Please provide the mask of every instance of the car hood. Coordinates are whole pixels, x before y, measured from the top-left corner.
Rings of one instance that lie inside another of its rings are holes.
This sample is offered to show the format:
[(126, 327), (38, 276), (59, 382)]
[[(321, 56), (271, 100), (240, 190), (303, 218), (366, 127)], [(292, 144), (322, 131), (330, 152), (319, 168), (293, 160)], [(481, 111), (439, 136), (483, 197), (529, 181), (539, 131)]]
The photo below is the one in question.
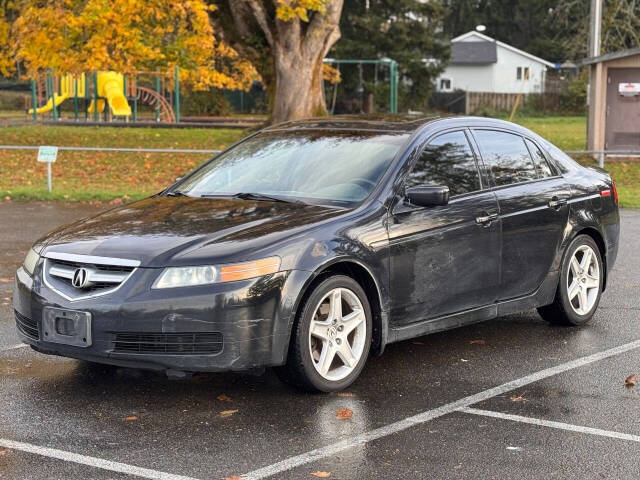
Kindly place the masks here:
[(345, 214), (345, 210), (320, 206), (275, 202), (252, 201), (227, 198), (211, 198), (154, 197), (110, 210), (99, 215), (60, 228), (38, 242), (45, 245), (43, 252), (45, 256), (51, 252), (121, 258), (141, 261), (141, 266), (158, 267), (173, 265), (194, 265), (212, 262), (228, 262), (245, 260), (279, 241), (305, 230), (318, 223)]

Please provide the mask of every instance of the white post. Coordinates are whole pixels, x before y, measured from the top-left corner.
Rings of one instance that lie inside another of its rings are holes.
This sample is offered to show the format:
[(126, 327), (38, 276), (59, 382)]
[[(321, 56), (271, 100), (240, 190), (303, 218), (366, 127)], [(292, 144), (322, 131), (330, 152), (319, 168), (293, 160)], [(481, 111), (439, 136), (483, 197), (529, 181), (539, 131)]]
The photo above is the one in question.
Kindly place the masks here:
[(52, 190), (52, 171), (51, 162), (47, 162), (47, 184), (48, 192), (50, 193)]

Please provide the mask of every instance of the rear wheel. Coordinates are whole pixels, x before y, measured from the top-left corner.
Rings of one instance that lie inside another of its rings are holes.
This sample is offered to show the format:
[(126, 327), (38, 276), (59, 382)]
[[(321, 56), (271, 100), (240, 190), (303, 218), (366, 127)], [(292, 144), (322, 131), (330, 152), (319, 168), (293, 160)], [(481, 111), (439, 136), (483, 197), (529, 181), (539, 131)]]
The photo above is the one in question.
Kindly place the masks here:
[(553, 304), (537, 309), (541, 316), (546, 320), (552, 323), (568, 325), (584, 325), (593, 317), (601, 297), (604, 275), (603, 264), (599, 249), (593, 239), (587, 235), (580, 235), (573, 240), (567, 249), (563, 260), (560, 279)]
[(315, 287), (302, 306), (293, 329), (287, 364), (276, 369), (278, 376), (286, 382), (304, 390), (328, 392), (344, 389), (354, 382), (364, 367), (370, 349), (372, 328), (371, 311), (365, 292), (357, 282), (349, 277), (339, 275), (330, 277), (320, 283)]

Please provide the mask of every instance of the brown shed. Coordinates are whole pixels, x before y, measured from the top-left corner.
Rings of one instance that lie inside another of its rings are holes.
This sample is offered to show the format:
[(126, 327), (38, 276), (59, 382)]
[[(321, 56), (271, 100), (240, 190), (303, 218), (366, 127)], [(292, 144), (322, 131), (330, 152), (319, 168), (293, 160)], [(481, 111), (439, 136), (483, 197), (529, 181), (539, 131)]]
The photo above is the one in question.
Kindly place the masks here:
[(591, 81), (589, 89), (588, 134), (587, 133), (588, 150), (629, 150), (640, 151), (640, 47), (628, 50), (612, 53), (585, 60), (584, 64), (591, 69)]

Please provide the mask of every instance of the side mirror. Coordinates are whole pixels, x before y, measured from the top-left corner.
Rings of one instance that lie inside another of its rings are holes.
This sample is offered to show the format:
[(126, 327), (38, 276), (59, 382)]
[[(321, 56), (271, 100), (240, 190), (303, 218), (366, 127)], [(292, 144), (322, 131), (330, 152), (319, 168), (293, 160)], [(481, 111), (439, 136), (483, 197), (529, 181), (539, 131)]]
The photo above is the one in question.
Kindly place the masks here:
[(436, 206), (443, 206), (448, 204), (450, 196), (450, 192), (448, 186), (425, 185), (427, 186), (419, 186), (407, 188), (405, 193), (406, 197), (412, 205), (425, 207)]

